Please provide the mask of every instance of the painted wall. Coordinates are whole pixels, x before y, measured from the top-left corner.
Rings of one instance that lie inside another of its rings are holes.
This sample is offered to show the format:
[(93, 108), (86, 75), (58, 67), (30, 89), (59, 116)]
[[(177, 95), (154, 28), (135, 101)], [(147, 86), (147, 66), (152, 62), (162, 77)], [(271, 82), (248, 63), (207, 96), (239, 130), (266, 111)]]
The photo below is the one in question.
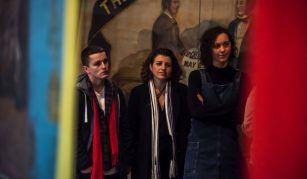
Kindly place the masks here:
[[(130, 5), (101, 28), (101, 32), (112, 47), (111, 54), (112, 71), (111, 75), (113, 79), (124, 91), (127, 96), (132, 87), (140, 83), (139, 76), (141, 65), (151, 50), (151, 45), (152, 41), (151, 36), (153, 24), (162, 11), (161, 4), (161, 0), (136, 0)], [(236, 0), (181, 0), (179, 11), (176, 18), (180, 32), (180, 37), (187, 50), (197, 48), (200, 34), (211, 26), (218, 25), (228, 27), (229, 23), (235, 18), (236, 12)], [(85, 24), (81, 28), (83, 32), (82, 35), (82, 47), (87, 46), (88, 33), (91, 25), (92, 9), (96, 1), (90, 0), (83, 3), (82, 23)], [(181, 62), (183, 57), (181, 55), (178, 60)]]

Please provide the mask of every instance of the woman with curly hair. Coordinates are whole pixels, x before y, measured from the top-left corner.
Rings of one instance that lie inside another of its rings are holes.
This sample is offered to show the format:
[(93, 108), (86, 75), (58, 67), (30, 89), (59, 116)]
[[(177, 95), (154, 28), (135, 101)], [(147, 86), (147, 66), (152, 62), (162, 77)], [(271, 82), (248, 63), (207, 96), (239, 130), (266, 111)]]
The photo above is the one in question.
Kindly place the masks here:
[(206, 68), (191, 72), (189, 77), (188, 100), (188, 105), (192, 118), (192, 128), (189, 137), (187, 156), (185, 164), (185, 178), (201, 179), (205, 178), (216, 179), (238, 179), (241, 177), (240, 162), (240, 150), (238, 142), (238, 136), (236, 128), (240, 121), (242, 109), (243, 99), (240, 92), (243, 88), (242, 83), (244, 76), (241, 72), (234, 68), (230, 64), (231, 60), (235, 57), (236, 50), (235, 43), (227, 30), (222, 27), (216, 27), (206, 30), (201, 39), (200, 52), (201, 50), (201, 61)]
[(128, 160), (128, 166), (131, 166), (131, 179), (161, 179), (182, 178), (183, 167), (188, 135), (190, 127), (190, 117), (187, 105), (187, 87), (178, 82), (182, 74), (182, 71), (175, 56), (171, 50), (159, 48), (153, 51), (144, 63), (141, 72), (141, 77), (144, 83), (139, 86), (133, 88), (130, 96), (127, 114), (130, 125), (128, 131), (130, 137), (126, 139), (126, 145)]

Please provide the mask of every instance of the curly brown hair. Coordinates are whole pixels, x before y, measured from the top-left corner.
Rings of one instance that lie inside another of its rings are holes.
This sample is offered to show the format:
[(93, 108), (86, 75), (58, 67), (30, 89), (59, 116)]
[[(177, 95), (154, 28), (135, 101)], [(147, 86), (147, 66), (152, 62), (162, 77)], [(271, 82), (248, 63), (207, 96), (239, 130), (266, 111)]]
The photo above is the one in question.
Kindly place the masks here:
[(226, 29), (222, 27), (218, 26), (209, 29), (205, 31), (201, 38), (200, 44), (200, 48), (201, 56), (200, 55), (201, 63), (206, 67), (208, 67), (212, 65), (213, 61), (212, 54), (212, 50), (214, 46), (216, 38), (221, 34), (223, 33), (227, 34), (228, 37), (231, 44), (231, 49), (229, 59), (230, 64), (231, 62), (236, 56), (236, 51), (237, 53), (235, 42), (233, 38), (230, 34), (227, 29)]
[(171, 50), (163, 48), (160, 48), (153, 50), (149, 55), (145, 61), (142, 66), (141, 75), (141, 79), (143, 82), (147, 82), (152, 79), (153, 79), (153, 75), (151, 70), (150, 70), (149, 66), (153, 64), (156, 56), (161, 55), (165, 56), (170, 57), (172, 64), (172, 72), (171, 76), (169, 80), (171, 81), (178, 82), (180, 79), (183, 73), (182, 69), (180, 67), (177, 59), (173, 52)]

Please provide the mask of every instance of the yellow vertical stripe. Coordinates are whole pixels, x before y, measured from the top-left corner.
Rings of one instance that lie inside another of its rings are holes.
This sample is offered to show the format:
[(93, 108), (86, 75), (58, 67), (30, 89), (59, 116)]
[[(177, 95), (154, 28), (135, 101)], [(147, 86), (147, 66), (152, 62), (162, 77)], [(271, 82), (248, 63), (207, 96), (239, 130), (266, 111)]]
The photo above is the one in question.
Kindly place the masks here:
[(63, 57), (61, 89), (60, 104), (60, 115), (58, 142), (58, 146), (56, 168), (56, 175), (55, 175), (57, 179), (70, 179), (74, 178), (74, 166), (75, 158), (74, 135), (75, 135), (74, 131), (75, 125), (74, 120), (76, 116), (75, 107), (75, 86), (77, 71), (78, 63), (80, 58), (79, 55), (79, 48), (78, 25), (78, 17), (79, 0), (65, 0), (64, 9), (64, 20), (63, 43)]

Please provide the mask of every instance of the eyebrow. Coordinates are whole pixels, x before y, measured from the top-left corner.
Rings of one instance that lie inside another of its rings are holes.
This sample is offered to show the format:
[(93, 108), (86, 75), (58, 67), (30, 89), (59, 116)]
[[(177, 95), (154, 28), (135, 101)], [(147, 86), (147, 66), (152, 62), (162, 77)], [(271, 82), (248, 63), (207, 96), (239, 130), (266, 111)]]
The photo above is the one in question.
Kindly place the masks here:
[(213, 43), (215, 44), (219, 44), (230, 43), (230, 41), (228, 40), (223, 42), (217, 43)]

